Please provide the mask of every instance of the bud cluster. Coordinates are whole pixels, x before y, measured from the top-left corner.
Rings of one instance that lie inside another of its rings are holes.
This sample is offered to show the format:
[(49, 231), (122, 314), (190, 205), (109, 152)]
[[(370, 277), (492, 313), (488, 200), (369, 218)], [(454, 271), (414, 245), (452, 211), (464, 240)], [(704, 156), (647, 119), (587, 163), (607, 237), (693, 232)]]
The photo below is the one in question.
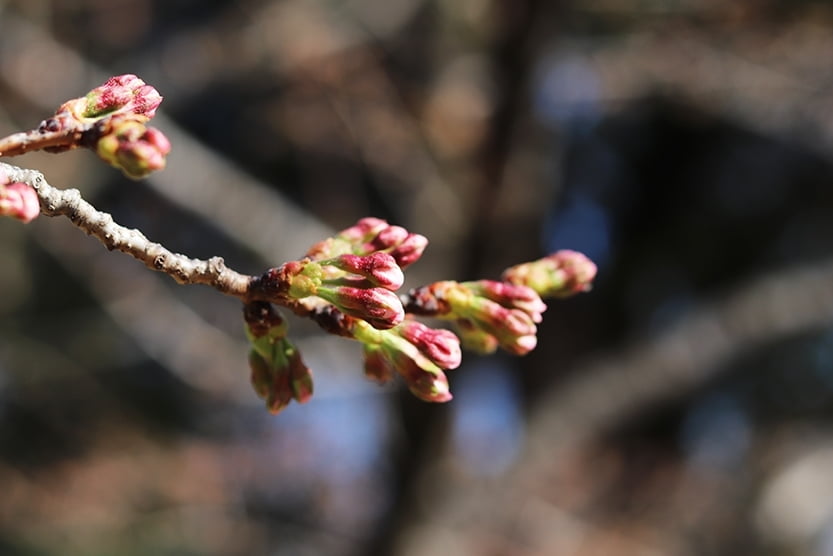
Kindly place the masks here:
[(145, 125), (153, 117), (163, 98), (157, 90), (132, 74), (114, 76), (82, 97), (70, 100), (61, 105), (53, 116), (41, 123), (37, 133), (53, 138), (45, 149), (55, 153), (80, 146), (91, 148), (106, 162), (122, 171), (131, 178), (141, 178), (156, 170), (164, 168), (165, 159), (171, 148), (169, 141), (159, 130)]
[(507, 282), (518, 285), (524, 285), (530, 287), (543, 297), (568, 297), (577, 293), (589, 291), (597, 272), (597, 267), (591, 260), (581, 253), (570, 250), (560, 250), (548, 256), (538, 260), (513, 266), (504, 271), (502, 279)]
[(380, 383), (388, 382), (396, 373), (403, 377), (411, 392), (420, 399), (431, 402), (448, 402), (452, 397), (444, 370), (454, 369), (460, 365), (461, 359), (460, 343), (456, 335), (447, 330), (433, 329), (415, 320), (407, 319), (403, 322), (390, 330), (378, 330), (358, 320), (353, 327), (353, 337), (363, 343), (363, 351), (366, 376)]
[(313, 385), (311, 372), (305, 365), (298, 350), (287, 338), (288, 325), (285, 320), (270, 303), (254, 302), (246, 305), (244, 309), (244, 317), (246, 324), (246, 335), (250, 342), (249, 363), (251, 374), (251, 383), (258, 396), (266, 401), (266, 408), (275, 415), (288, 405), (293, 399), (303, 404), (312, 397)]
[(307, 256), (314, 260), (326, 259), (343, 254), (366, 255), (373, 253), (387, 253), (393, 258), (400, 269), (404, 269), (419, 259), (428, 243), (428, 239), (419, 234), (412, 233), (402, 227), (389, 224), (383, 219), (368, 217), (360, 220), (353, 226), (343, 230), (333, 237), (324, 240), (316, 244), (307, 252)]
[(541, 321), (541, 313), (547, 308), (537, 293), (529, 287), (490, 280), (480, 280), (468, 282), (440, 281), (410, 291), (408, 308), (419, 314), (433, 316), (454, 322), (466, 348), (483, 353), (492, 353), (498, 346), (513, 354), (523, 355), (534, 349), (537, 343), (537, 324)]
[(8, 176), (0, 168), (0, 216), (6, 216), (18, 219), (25, 223), (29, 222), (40, 214), (40, 206), (37, 194), (33, 188), (26, 184), (21, 182), (11, 182)]
[(404, 308), (395, 290), (402, 285), (404, 278), (403, 273), (390, 254), (379, 252), (363, 256), (348, 254), (338, 255), (329, 259), (316, 261), (308, 258), (287, 262), (272, 273), (274, 283), (268, 289), (274, 290), (277, 302), (282, 298), (289, 301), (296, 301), (315, 296), (331, 304), (345, 314), (369, 322), (374, 328), (385, 329), (398, 325), (404, 319)]

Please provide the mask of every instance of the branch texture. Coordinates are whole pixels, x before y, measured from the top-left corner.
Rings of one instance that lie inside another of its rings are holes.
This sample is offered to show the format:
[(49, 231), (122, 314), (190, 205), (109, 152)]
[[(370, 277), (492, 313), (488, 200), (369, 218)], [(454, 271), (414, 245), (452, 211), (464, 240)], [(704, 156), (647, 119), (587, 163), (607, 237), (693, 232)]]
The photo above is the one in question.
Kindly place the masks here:
[(26, 183), (37, 192), (41, 208), (41, 214), (48, 216), (65, 216), (77, 227), (102, 242), (108, 249), (123, 252), (142, 262), (149, 268), (169, 275), (181, 284), (206, 284), (225, 294), (242, 299), (246, 298), (252, 277), (237, 272), (227, 267), (221, 257), (213, 257), (207, 260), (195, 259), (171, 251), (160, 244), (151, 241), (139, 230), (127, 228), (116, 223), (110, 214), (99, 210), (83, 199), (77, 189), (61, 189), (51, 186), (40, 172), (0, 163), (0, 170), (4, 171), (12, 181)]

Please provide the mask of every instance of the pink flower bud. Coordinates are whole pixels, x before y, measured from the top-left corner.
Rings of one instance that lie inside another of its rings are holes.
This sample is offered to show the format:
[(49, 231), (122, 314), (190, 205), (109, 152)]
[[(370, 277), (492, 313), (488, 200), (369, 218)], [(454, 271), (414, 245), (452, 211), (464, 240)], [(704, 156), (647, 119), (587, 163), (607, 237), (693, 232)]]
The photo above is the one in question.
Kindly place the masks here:
[(367, 289), (344, 286), (332, 288), (323, 286), (318, 289), (317, 295), (336, 306), (341, 311), (348, 315), (365, 321), (375, 328), (380, 329), (390, 329), (404, 320), (404, 309), (398, 296), (389, 290), (381, 288), (371, 288)]
[[(6, 185), (0, 184), (0, 215), (12, 217), (27, 223), (31, 221), (40, 214), (40, 206), (38, 197), (36, 191), (26, 183), (16, 182)], [(2, 177), (4, 181), (8, 180), (4, 173)]]
[(391, 254), (402, 269), (419, 260), (428, 243), (428, 239), (421, 235), (408, 232), (405, 228), (398, 226), (389, 226), (381, 231), (361, 248), (363, 252), (385, 251)]
[(373, 251), (386, 249), (401, 244), (410, 234), (406, 229), (400, 226), (392, 225), (379, 231), (373, 239), (369, 243), (368, 248)]
[(537, 323), (542, 321), (541, 314), (547, 307), (535, 290), (523, 285), (517, 285), (506, 282), (500, 282), (489, 280), (482, 280), (473, 282), (467, 282), (463, 284), (476, 294), (491, 300), (504, 307), (520, 309), (525, 312)]
[(565, 297), (582, 292), (589, 291), (597, 272), (597, 266), (588, 258), (579, 252), (568, 250), (561, 250), (546, 257), (535, 261), (514, 266), (504, 271), (503, 279), (513, 284), (525, 285), (535, 290), (543, 297)]
[(454, 322), (459, 334), (462, 346), (468, 350), (485, 355), (494, 353), (500, 345), (496, 337), (475, 326), (472, 322), (466, 319), (460, 319)]
[(162, 97), (157, 90), (131, 73), (119, 76), (111, 77), (102, 85), (89, 92), (86, 96), (83, 110), (80, 115), (85, 118), (97, 118), (117, 112), (141, 115), (149, 119), (154, 116), (156, 110), (162, 101)]
[(407, 319), (397, 329), (400, 335), (419, 349), (421, 353), (430, 359), (434, 364), (443, 369), (455, 369), (460, 365), (462, 358), (459, 338), (449, 330), (441, 329), (433, 329), (418, 321)]
[(134, 178), (144, 177), (153, 171), (163, 169), (165, 165), (165, 159), (171, 148), (170, 142), (158, 129), (146, 127), (142, 121), (134, 116), (127, 115), (111, 117), (108, 127), (96, 143), (96, 152), (101, 158), (115, 167), (119, 168), (128, 176)]
[(366, 242), (381, 231), (389, 226), (387, 222), (381, 219), (373, 217), (367, 217), (360, 220), (353, 226), (345, 229), (338, 233), (336, 237), (345, 240), (354, 245), (359, 245)]
[(404, 274), (392, 256), (383, 252), (376, 252), (363, 256), (359, 255), (345, 254), (329, 260), (321, 261), (321, 265), (330, 265), (342, 270), (356, 274), (366, 278), (372, 285), (395, 291), (404, 283)]
[(405, 268), (420, 259), (428, 243), (428, 239), (420, 234), (411, 233), (402, 243), (390, 251), (390, 253), (401, 267)]
[(407, 353), (403, 351), (396, 351), (391, 354), (391, 358), (393, 366), (406, 382), (411, 392), (419, 398), (425, 401), (440, 403), (450, 401), (452, 397), (446, 375), (438, 368), (432, 364), (419, 353)]
[[(493, 336), (501, 347), (511, 353), (521, 355), (526, 353), (534, 347), (536, 332), (535, 319), (540, 319), (540, 309), (543, 303), (530, 294), (530, 290), (523, 288), (506, 287), (490, 281), (461, 283), (442, 280), (409, 293), (408, 310), (418, 314), (437, 316), (446, 319), (466, 322), (465, 327), (479, 329), (489, 336)], [(469, 336), (482, 343), (484, 351), (492, 342), (485, 336), (476, 337), (469, 329)], [(490, 299), (488, 295), (506, 303), (508, 307)], [(432, 307), (436, 308), (437, 312), (431, 312)], [(513, 308), (518, 304), (523, 308)]]

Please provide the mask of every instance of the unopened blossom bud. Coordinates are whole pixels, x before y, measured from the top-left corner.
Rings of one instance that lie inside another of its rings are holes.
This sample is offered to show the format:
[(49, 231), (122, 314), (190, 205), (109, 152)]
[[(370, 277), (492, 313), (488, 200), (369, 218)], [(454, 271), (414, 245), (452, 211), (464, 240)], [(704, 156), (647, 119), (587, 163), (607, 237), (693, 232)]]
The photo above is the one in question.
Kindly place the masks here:
[(288, 405), (292, 399), (304, 404), (311, 398), (313, 391), (312, 373), (304, 363), (298, 350), (285, 338), (272, 343), (270, 351), (267, 355), (257, 346), (252, 347), (249, 354), (249, 364), (251, 372), (251, 383), (257, 395), (266, 402), (266, 407), (271, 413), (276, 414)]
[[(25, 223), (28, 223), (40, 214), (40, 206), (38, 197), (36, 191), (27, 184), (20, 182), (5, 184), (0, 183), (0, 215), (15, 218)], [(7, 181), (6, 175), (0, 175), (0, 181)]]
[(500, 345), (496, 337), (475, 326), (472, 322), (466, 319), (460, 319), (453, 322), (456, 328), (463, 348), (481, 354), (485, 355), (494, 353)]
[(417, 347), (421, 353), (430, 359), (434, 364), (443, 369), (455, 369), (460, 365), (462, 358), (459, 338), (453, 332), (443, 329), (433, 329), (418, 321), (411, 319), (407, 319), (395, 329), (402, 337)]
[[(490, 286), (485, 289), (498, 300), (494, 301), (485, 295), (484, 286), (476, 283), (460, 283), (452, 281), (441, 281), (410, 291), (407, 311), (457, 321), (462, 319), (468, 321), (474, 326), (495, 337), (502, 348), (514, 354), (522, 355), (534, 348), (537, 329), (535, 323), (536, 318), (540, 319), (540, 306), (527, 296), (528, 290), (521, 290), (522, 296), (517, 300), (521, 308), (514, 308), (515, 298), (508, 296), (509, 290), (504, 288), (494, 288)], [(500, 302), (505, 302), (509, 306), (503, 306)]]
[(504, 307), (519, 309), (526, 313), (537, 323), (542, 321), (542, 313), (547, 307), (535, 290), (526, 286), (490, 280), (478, 280), (480, 281), (465, 282), (464, 285), (475, 294), (491, 300)]
[(399, 245), (390, 251), (390, 253), (401, 267), (405, 268), (418, 260), (422, 255), (428, 244), (428, 239), (420, 234), (412, 233)]
[(246, 325), (246, 334), (251, 346), (249, 357), (252, 384), (258, 396), (266, 401), (267, 408), (273, 413), (279, 412), (293, 399), (301, 403), (308, 401), (312, 395), (313, 389), (312, 374), (304, 363), (298, 350), (286, 337), (288, 326), (285, 320), (271, 304), (264, 302), (250, 302), (244, 308), (244, 318)]
[(424, 401), (440, 403), (450, 401), (452, 397), (447, 378), (443, 371), (417, 351), (398, 350), (389, 353), (394, 368), (404, 379), (413, 394)]
[(364, 375), (378, 384), (384, 384), (390, 381), (393, 377), (395, 371), (390, 360), (386, 356), (384, 350), (378, 345), (364, 344), (363, 348), (364, 368)]
[(133, 74), (126, 74), (112, 77), (100, 86), (90, 91), (84, 98), (83, 107), (79, 115), (84, 118), (98, 118), (112, 114), (116, 112), (142, 115), (149, 119), (154, 116), (156, 110), (162, 101), (162, 97), (157, 90)]
[(367, 217), (361, 219), (354, 225), (339, 232), (336, 237), (356, 245), (362, 244), (367, 242), (381, 231), (389, 226), (385, 220), (373, 217)]
[(393, 291), (397, 290), (404, 283), (404, 274), (392, 256), (383, 252), (375, 252), (368, 255), (363, 255), (344, 254), (318, 263), (325, 266), (332, 266), (341, 270), (361, 276), (367, 279), (370, 284)]
[(141, 178), (154, 171), (165, 168), (165, 159), (171, 148), (170, 142), (160, 131), (154, 128), (148, 128), (141, 120), (129, 115), (123, 116), (119, 115), (111, 118), (104, 127), (104, 131), (95, 146), (96, 153), (104, 160), (113, 166), (122, 170), (130, 178)]
[(361, 319), (378, 329), (390, 329), (404, 320), (404, 309), (398, 296), (392, 291), (382, 288), (358, 288), (347, 286), (340, 286), (334, 287), (320, 286), (315, 294), (331, 303), (347, 315)]
[(288, 361), (289, 376), (293, 398), (300, 403), (306, 403), (313, 396), (313, 383), (312, 374), (309, 368), (303, 363), (299, 350), (287, 342), (285, 342), (284, 351)]
[(597, 267), (591, 260), (581, 253), (570, 250), (561, 250), (539, 260), (514, 266), (504, 271), (502, 279), (513, 284), (525, 285), (533, 289), (543, 297), (567, 297), (577, 293), (589, 291), (597, 272)]

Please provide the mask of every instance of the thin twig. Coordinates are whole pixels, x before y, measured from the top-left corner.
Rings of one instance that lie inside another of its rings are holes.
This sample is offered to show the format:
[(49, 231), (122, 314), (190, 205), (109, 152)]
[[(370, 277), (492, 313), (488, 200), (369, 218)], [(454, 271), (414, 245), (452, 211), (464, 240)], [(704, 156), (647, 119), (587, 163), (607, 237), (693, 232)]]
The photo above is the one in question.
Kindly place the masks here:
[(110, 214), (99, 210), (83, 199), (77, 189), (59, 189), (51, 186), (40, 172), (21, 168), (0, 162), (0, 170), (4, 171), (11, 181), (27, 183), (36, 191), (40, 201), (41, 213), (46, 216), (66, 216), (73, 224), (100, 241), (109, 249), (123, 252), (142, 262), (149, 268), (167, 274), (181, 284), (207, 284), (224, 294), (243, 299), (247, 298), (252, 276), (239, 273), (227, 267), (221, 257), (213, 257), (207, 260), (193, 259), (181, 254), (172, 252), (160, 244), (151, 241), (139, 230), (127, 228), (116, 223)]

